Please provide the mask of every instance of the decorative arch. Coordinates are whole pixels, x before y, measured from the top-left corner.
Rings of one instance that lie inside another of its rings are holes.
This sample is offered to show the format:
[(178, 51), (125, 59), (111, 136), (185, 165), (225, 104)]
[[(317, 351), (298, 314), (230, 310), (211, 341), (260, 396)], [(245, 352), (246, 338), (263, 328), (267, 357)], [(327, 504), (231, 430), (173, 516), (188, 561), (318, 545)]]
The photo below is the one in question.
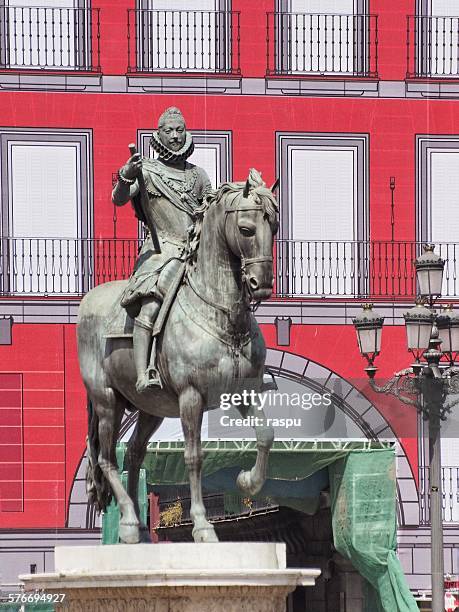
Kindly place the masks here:
[[(288, 379), (314, 390), (321, 391), (325, 389), (331, 394), (333, 410), (338, 410), (353, 422), (362, 431), (362, 436), (371, 440), (394, 440), (396, 444), (397, 468), (397, 510), (399, 526), (419, 525), (419, 504), (418, 491), (411, 467), (401, 444), (397, 442), (397, 438), (390, 425), (370, 400), (346, 379), (319, 363), (296, 354), (276, 349), (267, 349), (266, 367), (277, 377)], [(73, 483), (69, 501), (67, 526), (74, 528), (96, 528), (98, 518), (93, 509), (87, 502), (85, 476), (87, 459), (84, 452)], [(126, 413), (120, 432), (120, 438), (126, 435), (135, 422), (136, 413)]]

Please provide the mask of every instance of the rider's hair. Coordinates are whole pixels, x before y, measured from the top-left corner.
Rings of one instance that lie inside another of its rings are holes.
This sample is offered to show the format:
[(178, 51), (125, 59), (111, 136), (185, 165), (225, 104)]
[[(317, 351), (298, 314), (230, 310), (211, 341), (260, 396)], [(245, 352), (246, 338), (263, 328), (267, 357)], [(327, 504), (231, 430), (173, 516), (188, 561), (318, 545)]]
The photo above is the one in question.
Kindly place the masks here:
[(171, 118), (180, 119), (185, 125), (185, 121), (183, 115), (180, 110), (176, 107), (169, 107), (163, 112), (158, 121), (158, 130), (165, 124), (167, 120)]

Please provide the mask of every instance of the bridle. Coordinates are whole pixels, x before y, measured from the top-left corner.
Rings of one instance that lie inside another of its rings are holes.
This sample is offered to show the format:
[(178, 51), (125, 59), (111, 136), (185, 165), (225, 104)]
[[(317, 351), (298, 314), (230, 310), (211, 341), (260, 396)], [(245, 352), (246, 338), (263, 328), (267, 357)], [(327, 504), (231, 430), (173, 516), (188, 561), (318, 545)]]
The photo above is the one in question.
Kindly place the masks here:
[[(255, 312), (261, 301), (254, 301), (252, 290), (247, 272), (247, 268), (253, 264), (257, 263), (268, 262), (273, 263), (273, 259), (272, 255), (254, 257), (250, 258), (245, 257), (244, 253), (241, 246), (238, 233), (236, 230), (235, 237), (238, 250), (237, 256), (239, 257), (241, 264), (240, 268), (241, 272), (241, 278), (245, 297), (241, 301), (247, 303), (247, 309)], [(219, 310), (228, 316), (231, 322), (233, 314), (237, 312), (237, 304), (242, 304), (240, 299), (231, 309), (217, 302), (206, 297), (195, 284), (191, 275), (187, 275), (187, 283), (193, 291), (199, 298), (210, 306)], [(250, 204), (241, 204), (232, 206), (236, 198), (233, 198), (232, 203), (225, 203), (225, 210), (224, 231), (226, 236), (226, 227), (228, 218), (230, 213), (238, 213), (242, 211), (254, 210), (264, 213), (264, 208), (262, 204), (257, 204), (254, 202)], [(249, 200), (243, 192), (243, 200)], [(236, 228), (237, 226), (237, 218), (236, 220)]]
[[(239, 238), (239, 234), (236, 230), (235, 234), (235, 238), (238, 249), (237, 255), (241, 262), (241, 279), (244, 287), (249, 296), (249, 302), (253, 301), (253, 294), (249, 279), (246, 268), (256, 263), (268, 262), (273, 263), (273, 259), (272, 255), (262, 256), (250, 258), (245, 257), (244, 253), (241, 246)], [(225, 205), (225, 220), (224, 224), (225, 232), (226, 234), (226, 225), (229, 213), (238, 213), (242, 211), (249, 211), (253, 210), (264, 213), (264, 208), (262, 204), (257, 204), (254, 202), (250, 204), (241, 204), (234, 206), (230, 203)], [(261, 301), (257, 301), (253, 310), (256, 310), (260, 302)], [(249, 200), (244, 195), (243, 193), (243, 200)], [(237, 228), (237, 217), (235, 225)]]

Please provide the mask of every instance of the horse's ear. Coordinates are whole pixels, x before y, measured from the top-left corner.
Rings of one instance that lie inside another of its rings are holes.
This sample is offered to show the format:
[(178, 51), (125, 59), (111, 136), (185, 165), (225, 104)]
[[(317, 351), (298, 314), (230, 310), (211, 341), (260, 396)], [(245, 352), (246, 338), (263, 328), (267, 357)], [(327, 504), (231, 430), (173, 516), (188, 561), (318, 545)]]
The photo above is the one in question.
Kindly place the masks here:
[(274, 192), (279, 186), (280, 181), (278, 177), (275, 182), (273, 184), (270, 189), (271, 192)]
[(250, 187), (250, 183), (248, 178), (244, 187), (243, 194), (243, 198), (247, 199), (249, 195)]

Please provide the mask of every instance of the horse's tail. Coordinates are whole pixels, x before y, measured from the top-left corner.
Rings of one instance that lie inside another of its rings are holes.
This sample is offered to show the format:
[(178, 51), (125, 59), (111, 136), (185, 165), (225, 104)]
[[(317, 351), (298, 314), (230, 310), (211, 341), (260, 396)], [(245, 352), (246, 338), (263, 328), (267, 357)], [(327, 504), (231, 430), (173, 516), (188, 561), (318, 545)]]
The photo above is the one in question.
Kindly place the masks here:
[(94, 504), (99, 512), (105, 511), (111, 500), (112, 492), (108, 481), (104, 475), (98, 461), (100, 449), (99, 432), (99, 418), (90, 398), (88, 397), (87, 401), (88, 419), (88, 434), (86, 439), (87, 447), (87, 458), (88, 460), (86, 472), (86, 490), (90, 504)]

